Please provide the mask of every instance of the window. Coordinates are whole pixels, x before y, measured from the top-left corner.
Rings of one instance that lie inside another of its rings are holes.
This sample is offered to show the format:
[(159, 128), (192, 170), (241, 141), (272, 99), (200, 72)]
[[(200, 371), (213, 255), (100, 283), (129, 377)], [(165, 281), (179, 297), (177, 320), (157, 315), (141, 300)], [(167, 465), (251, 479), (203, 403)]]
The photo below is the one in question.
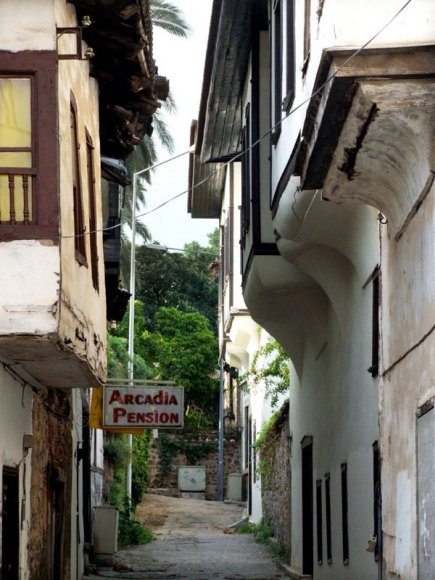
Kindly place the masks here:
[(316, 484), (316, 499), (317, 533), (317, 561), (318, 565), (323, 565), (323, 539), (322, 535), (323, 531), (322, 508), (322, 481), (317, 479)]
[(232, 237), (232, 208), (230, 208), (228, 214), (224, 229), (223, 238), (223, 250), (224, 254), (223, 259), (224, 264), (223, 265), (224, 283), (225, 285), (230, 278), (232, 273), (232, 254), (233, 250)]
[(341, 466), (341, 490), (342, 512), (342, 538), (343, 558), (343, 562), (346, 566), (349, 562), (349, 549), (348, 526), (348, 498), (347, 475), (347, 463), (343, 463)]
[(245, 126), (242, 135), (242, 149), (243, 153), (242, 160), (242, 196), (241, 227), (242, 247), (245, 243), (248, 230), (249, 232), (251, 209), (251, 155), (250, 146), (251, 140), (250, 121), (250, 106), (248, 103), (245, 113)]
[(331, 506), (330, 483), (330, 474), (326, 472), (325, 477), (325, 492), (326, 514), (326, 540), (327, 556), (327, 560), (328, 564), (332, 564), (332, 546), (331, 523)]
[(273, 24), (272, 28), (273, 36), (272, 63), (273, 79), (273, 84), (272, 121), (273, 129), (271, 134), (272, 144), (276, 144), (279, 138), (281, 131), (282, 105), (282, 18), (282, 4), (281, 0), (275, 0), (273, 6)]
[(379, 315), (380, 293), (380, 269), (378, 265), (372, 276), (372, 363), (368, 370), (374, 378), (377, 376), (379, 371)]
[(245, 469), (248, 468), (249, 464), (250, 445), (249, 438), (249, 407), (245, 405), (244, 412), (244, 465)]
[(90, 230), (89, 234), (90, 240), (90, 255), (92, 279), (94, 288), (99, 291), (98, 265), (97, 238), (96, 202), (95, 191), (95, 181), (94, 160), (93, 153), (94, 149), (91, 137), (86, 130), (86, 146), (87, 168), (88, 185), (89, 205), (89, 222)]
[(85, 230), (84, 224), (80, 169), (79, 150), (78, 128), (77, 121), (77, 112), (74, 98), (72, 100), (70, 106), (71, 149), (72, 155), (73, 198), (74, 206), (74, 243), (76, 260), (82, 265), (87, 265), (86, 259)]
[[(7, 241), (21, 239), (49, 239), (57, 242), (59, 234), (58, 224), (57, 117), (56, 90), (54, 80), (56, 72), (56, 54), (27, 51), (22, 53), (0, 52), (0, 241)], [(42, 168), (52, 168), (43, 172)], [(37, 139), (40, 134), (43, 138)]]
[(310, 436), (306, 436), (301, 440), (302, 462), (302, 541), (303, 555), (302, 568), (303, 574), (313, 575), (314, 566), (314, 555), (313, 551), (314, 545), (314, 515), (313, 486), (313, 438)]
[(252, 443), (251, 447), (252, 451), (252, 462), (253, 478), (254, 484), (257, 480), (257, 454), (258, 452), (256, 446), (257, 432), (256, 425), (256, 421), (255, 418), (252, 422)]
[(294, 0), (287, 0), (286, 9), (287, 10), (286, 17), (286, 95), (283, 104), (283, 109), (287, 112), (289, 112), (294, 99), (295, 91), (295, 43), (294, 20)]
[(379, 560), (381, 543), (381, 530), (382, 526), (381, 521), (382, 514), (381, 505), (381, 473), (380, 452), (377, 440), (372, 446), (373, 450), (373, 508), (374, 530), (373, 535), (376, 539), (376, 543), (374, 551), (375, 562)]
[(304, 76), (307, 70), (310, 56), (311, 40), (311, 0), (305, 0), (304, 11), (304, 34), (303, 57), (302, 73)]
[(0, 211), (0, 222), (7, 222), (12, 225), (18, 222), (28, 225), (32, 219), (32, 170), (34, 155), (32, 135), (31, 101), (32, 97), (32, 79), (28, 77), (18, 77), (14, 78), (0, 78)]

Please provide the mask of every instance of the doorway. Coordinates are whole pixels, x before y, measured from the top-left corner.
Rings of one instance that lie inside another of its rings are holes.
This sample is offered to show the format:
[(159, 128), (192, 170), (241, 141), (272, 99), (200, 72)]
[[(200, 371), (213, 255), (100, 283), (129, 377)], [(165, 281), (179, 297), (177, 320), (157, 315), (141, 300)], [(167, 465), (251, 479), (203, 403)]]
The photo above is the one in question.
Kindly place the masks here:
[(19, 576), (19, 472), (18, 468), (3, 467), (2, 476), (2, 570), (1, 577), (5, 580), (18, 580)]
[(314, 547), (314, 536), (313, 511), (314, 507), (313, 502), (313, 437), (307, 436), (301, 440), (302, 462), (302, 530), (303, 552), (303, 574), (313, 575), (314, 558), (313, 555)]

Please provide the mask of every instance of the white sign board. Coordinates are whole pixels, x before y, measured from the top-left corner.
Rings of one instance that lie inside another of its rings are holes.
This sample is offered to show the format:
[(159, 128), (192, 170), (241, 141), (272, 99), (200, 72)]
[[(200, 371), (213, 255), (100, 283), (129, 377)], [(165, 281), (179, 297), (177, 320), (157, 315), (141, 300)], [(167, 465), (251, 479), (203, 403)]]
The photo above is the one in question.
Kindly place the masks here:
[(175, 429), (183, 427), (184, 409), (184, 391), (183, 387), (158, 386), (154, 387), (124, 386), (108, 386), (104, 387), (103, 423), (104, 427), (129, 428)]

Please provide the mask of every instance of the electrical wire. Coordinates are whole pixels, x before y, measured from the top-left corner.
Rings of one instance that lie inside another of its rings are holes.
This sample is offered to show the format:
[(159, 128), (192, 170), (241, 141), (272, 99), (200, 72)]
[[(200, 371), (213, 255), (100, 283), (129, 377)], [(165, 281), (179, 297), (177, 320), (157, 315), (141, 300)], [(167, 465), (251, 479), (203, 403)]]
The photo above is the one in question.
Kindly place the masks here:
[[(136, 219), (146, 216), (158, 210), (186, 194), (190, 191), (202, 185), (217, 173), (222, 170), (227, 166), (240, 158), (259, 144), (264, 139), (280, 126), (283, 122), (316, 96), (321, 93), (327, 84), (336, 77), (339, 72), (343, 70), (346, 66), (376, 39), (405, 9), (413, 0), (407, 0), (401, 7), (374, 35), (355, 51), (308, 97), (292, 109), (253, 143), (248, 147), (234, 156), (228, 161), (219, 165), (220, 166), (210, 173), (202, 180), (151, 209), (136, 216)], [(122, 227), (123, 224), (120, 223), (113, 226), (79, 234), (60, 237), (63, 239), (81, 237), (86, 235), (113, 230)], [(135, 176), (141, 173), (167, 163), (192, 151), (190, 149), (186, 151), (134, 174)]]

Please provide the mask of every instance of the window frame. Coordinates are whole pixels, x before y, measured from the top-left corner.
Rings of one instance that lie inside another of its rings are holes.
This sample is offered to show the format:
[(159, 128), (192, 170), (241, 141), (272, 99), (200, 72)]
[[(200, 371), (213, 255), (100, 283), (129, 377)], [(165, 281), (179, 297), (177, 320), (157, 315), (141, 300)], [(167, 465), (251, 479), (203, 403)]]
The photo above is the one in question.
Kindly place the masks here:
[(332, 530), (331, 507), (331, 484), (330, 486), (331, 478), (330, 473), (325, 473), (324, 479), (325, 485), (325, 499), (326, 521), (326, 540), (327, 558), (327, 562), (330, 566), (332, 563)]
[(99, 260), (98, 256), (97, 233), (97, 219), (96, 196), (95, 186), (96, 182), (95, 176), (94, 147), (91, 135), (86, 128), (85, 132), (86, 138), (86, 158), (87, 168), (88, 190), (89, 220), (89, 230), (90, 256), (92, 279), (93, 285), (96, 291), (99, 292), (99, 279), (98, 264)]
[(322, 480), (316, 480), (316, 509), (317, 541), (317, 565), (323, 565), (323, 517), (322, 494)]
[(341, 496), (342, 518), (342, 539), (343, 561), (343, 565), (349, 565), (349, 536), (348, 513), (348, 490), (347, 467), (347, 463), (342, 463), (340, 467), (341, 471)]
[(80, 155), (80, 145), (78, 123), (78, 117), (77, 102), (72, 92), (70, 98), (70, 120), (71, 142), (71, 156), (72, 178), (73, 207), (74, 225), (74, 241), (75, 259), (81, 265), (87, 267), (86, 246), (86, 240), (83, 204), (83, 194)]
[(311, 0), (304, 0), (304, 26), (303, 49), (303, 63), (301, 69), (303, 77), (306, 74), (310, 58), (311, 44)]
[(295, 11), (294, 0), (287, 0), (286, 7), (286, 53), (287, 57), (286, 66), (286, 95), (282, 104), (282, 109), (288, 114), (294, 101), (295, 93), (296, 74), (295, 67)]
[(56, 85), (57, 63), (56, 54), (51, 51), (27, 51), (18, 53), (0, 52), (0, 73), (3, 78), (17, 78), (22, 77), (31, 79), (31, 123), (33, 155), (31, 172), (32, 218), (28, 224), (22, 222), (14, 223), (0, 222), (0, 241), (8, 241), (30, 239), (39, 239), (50, 240), (57, 244), (59, 243), (59, 206), (58, 195), (59, 185), (57, 129), (57, 116), (58, 107), (56, 93)]
[(272, 120), (271, 145), (276, 146), (281, 133), (282, 117), (282, 90), (283, 86), (282, 79), (283, 75), (282, 58), (283, 47), (282, 20), (282, 12), (283, 0), (274, 0), (272, 8), (272, 44), (271, 57), (272, 63), (271, 70), (273, 71), (271, 76), (273, 84), (272, 89), (273, 98), (271, 102), (272, 106)]

